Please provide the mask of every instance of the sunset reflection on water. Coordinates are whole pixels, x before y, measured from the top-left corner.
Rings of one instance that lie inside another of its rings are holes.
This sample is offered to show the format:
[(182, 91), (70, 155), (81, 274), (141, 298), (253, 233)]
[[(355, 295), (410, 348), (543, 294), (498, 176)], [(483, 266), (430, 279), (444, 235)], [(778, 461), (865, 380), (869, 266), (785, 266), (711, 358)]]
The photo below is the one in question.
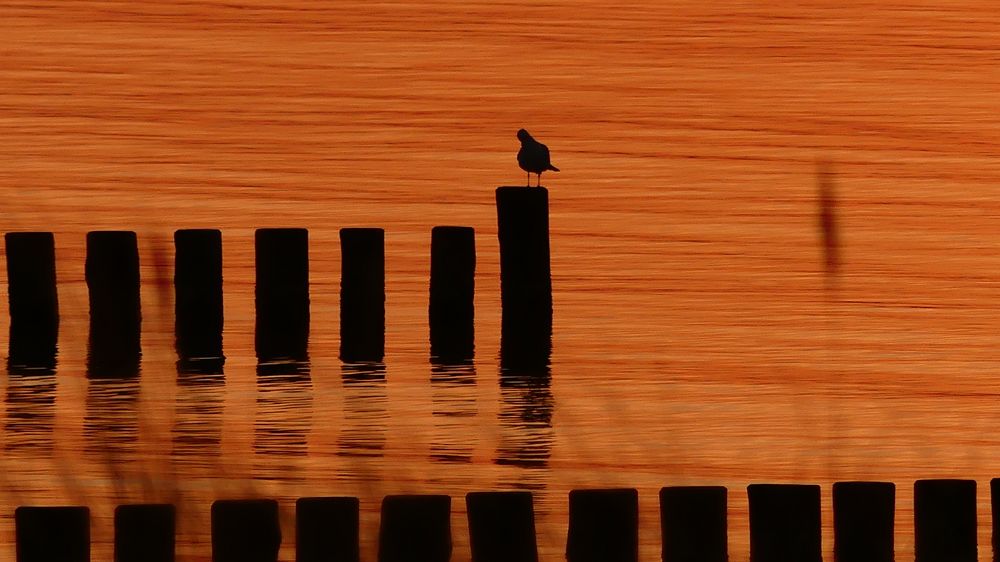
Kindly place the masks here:
[[(93, 507), (94, 560), (109, 560), (113, 506), (127, 501), (177, 502), (180, 560), (208, 560), (208, 508), (214, 498), (262, 496), (281, 500), (285, 533), (282, 560), (294, 559), (292, 499), (308, 495), (360, 496), (364, 560), (374, 559), (379, 499), (393, 493), (447, 493), (453, 496), (456, 562), (469, 559), (461, 495), (472, 490), (527, 488), (534, 492), (542, 559), (563, 558), (568, 490), (578, 487), (638, 487), (643, 560), (658, 558), (657, 490), (663, 485), (704, 484), (729, 486), (731, 560), (747, 559), (746, 484), (754, 482), (821, 483), (826, 554), (832, 547), (829, 485), (838, 480), (893, 480), (897, 489), (897, 558), (912, 555), (912, 481), (919, 478), (969, 478), (979, 481), (980, 558), (990, 557), (988, 480), (995, 476), (997, 335), (1000, 253), (995, 252), (1000, 189), (996, 48), (1000, 17), (984, 3), (849, 3), (787, 6), (744, 3), (466, 2), (250, 2), (9, 2), (1, 7), (0, 170), (4, 231), (43, 230), (55, 232), (61, 318), (57, 375), (43, 378), (0, 377), (3, 388), (0, 535), (8, 559), (13, 554), (13, 507), (26, 504), (84, 503)], [(518, 384), (499, 373), (499, 285), (494, 188), (525, 182), (514, 158), (521, 126), (545, 141), (562, 171), (544, 175), (549, 192), (555, 329), (550, 379)], [(257, 379), (254, 349), (254, 228), (309, 228), (311, 322), (308, 376), (298, 381)], [(138, 380), (87, 380), (88, 297), (84, 278), (85, 232), (112, 229), (137, 231), (142, 279), (142, 367)], [(223, 231), (225, 379), (196, 381), (176, 374), (170, 296), (171, 236), (180, 227)], [(476, 228), (476, 356), (473, 364), (448, 373), (430, 363), (427, 321), (430, 228), (447, 224)], [(339, 361), (340, 227), (385, 228), (387, 354), (366, 376)], [(829, 162), (836, 188), (840, 252), (836, 295), (825, 281), (816, 162)]]

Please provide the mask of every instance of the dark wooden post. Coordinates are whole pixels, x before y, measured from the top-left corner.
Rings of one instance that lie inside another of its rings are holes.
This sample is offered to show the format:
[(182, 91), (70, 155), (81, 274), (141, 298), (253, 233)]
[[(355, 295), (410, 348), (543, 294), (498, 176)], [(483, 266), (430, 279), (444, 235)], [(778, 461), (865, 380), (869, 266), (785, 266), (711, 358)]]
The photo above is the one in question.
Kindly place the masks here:
[(281, 541), (281, 533), (278, 515), (278, 504), (275, 500), (251, 499), (247, 500), (220, 500), (213, 502), (211, 510), (212, 558), (214, 562), (277, 562)]
[(341, 249), (342, 253), (340, 329), (341, 340), (340, 357), (345, 362), (380, 362), (384, 359), (385, 320), (384, 230), (376, 228), (342, 228), (340, 232)]
[(992, 526), (992, 534), (991, 541), (993, 549), (993, 561), (1000, 562), (1000, 478), (994, 478), (990, 480), (991, 502)]
[(566, 559), (570, 562), (636, 562), (638, 558), (638, 492), (634, 489), (589, 489), (585, 490), (572, 490), (569, 495), (569, 517)]
[(16, 562), (90, 562), (90, 516), (88, 507), (67, 506), (63, 507), (25, 507), (15, 508)]
[(90, 334), (88, 364), (88, 376), (98, 378), (125, 378), (138, 376), (141, 353), (141, 318), (139, 257), (135, 231), (95, 231), (87, 233), (86, 279), (89, 291), (90, 315)]
[(510, 491), (512, 492), (474, 492), (466, 494), (466, 499), (472, 557), (472, 562), (538, 562), (532, 495), (530, 492)]
[(502, 315), (501, 338), (501, 368), (530, 371), (548, 366), (551, 349), (552, 321), (552, 293), (549, 246), (548, 215), (548, 193), (546, 189), (504, 186), (496, 190), (500, 254)]
[(834, 536), (834, 554), (836, 562), (892, 562), (894, 558), (894, 530), (895, 486), (889, 482), (838, 482), (833, 484)]
[(449, 562), (452, 550), (450, 520), (450, 497), (446, 495), (390, 495), (383, 498), (381, 513), (378, 562)]
[(914, 486), (914, 522), (916, 562), (975, 562), (978, 558), (977, 543), (976, 482), (972, 480), (943, 480), (917, 480)]
[(115, 532), (115, 541), (114, 558), (115, 562), (173, 562), (175, 558), (175, 507), (169, 504), (133, 504), (118, 506), (115, 510), (114, 520)]
[(59, 319), (54, 241), (52, 232), (17, 232), (5, 234), (10, 319), (8, 367), (9, 374), (54, 374), (56, 363)]
[(224, 362), (222, 334), (223, 330), (223, 302), (222, 239), (220, 230), (208, 229), (176, 230), (174, 235), (175, 249), (175, 333), (179, 372), (214, 374), (221, 373)]
[(474, 296), (476, 257), (474, 229), (470, 227), (452, 226), (437, 226), (432, 229), (430, 293), (429, 310), (431, 358), (436, 362), (451, 363), (471, 360), (474, 355)]
[(256, 321), (255, 344), (258, 361), (258, 374), (301, 370), (308, 359), (308, 342), (310, 321), (308, 230), (299, 228), (269, 228), (257, 230), (255, 234), (256, 268), (256, 288), (255, 295)]
[(359, 543), (359, 499), (354, 497), (309, 497), (298, 499), (296, 503), (296, 562), (358, 562), (360, 558)]
[(662, 559), (667, 562), (726, 562), (728, 558), (727, 529), (727, 488), (719, 486), (677, 486), (660, 489), (660, 506), (662, 541)]
[(821, 562), (821, 536), (820, 487), (816, 485), (770, 484), (750, 484), (747, 489), (749, 502), (750, 530), (750, 562)]

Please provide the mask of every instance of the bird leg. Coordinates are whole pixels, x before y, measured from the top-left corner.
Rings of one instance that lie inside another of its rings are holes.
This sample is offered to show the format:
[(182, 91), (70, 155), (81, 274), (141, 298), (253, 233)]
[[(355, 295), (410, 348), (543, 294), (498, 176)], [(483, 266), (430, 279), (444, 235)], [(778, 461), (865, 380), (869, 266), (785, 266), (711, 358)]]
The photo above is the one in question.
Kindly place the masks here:
[(530, 172), (527, 172), (527, 187), (530, 187)]

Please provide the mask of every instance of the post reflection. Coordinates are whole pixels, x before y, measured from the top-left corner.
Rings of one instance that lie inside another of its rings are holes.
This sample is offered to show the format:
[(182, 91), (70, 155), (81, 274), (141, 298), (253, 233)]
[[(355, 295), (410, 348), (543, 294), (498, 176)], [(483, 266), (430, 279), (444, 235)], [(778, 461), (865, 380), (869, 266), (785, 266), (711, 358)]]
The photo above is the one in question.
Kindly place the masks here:
[(432, 440), (430, 457), (432, 461), (444, 463), (471, 463), (476, 441), (476, 433), (471, 426), (478, 412), (475, 367), (471, 361), (460, 363), (434, 363), (431, 370), (432, 402), (434, 421), (434, 432)]
[(362, 482), (375, 480), (381, 468), (387, 434), (388, 399), (386, 387), (386, 366), (381, 363), (344, 363), (342, 367), (342, 378), (344, 405), (342, 424), (337, 443), (337, 455), (345, 457), (342, 478), (352, 481)]
[(50, 453), (53, 445), (53, 426), (55, 415), (56, 379), (50, 375), (32, 376), (19, 376), (11, 375), (8, 379), (6, 393), (6, 413), (4, 427), (4, 450), (8, 452), (23, 451), (32, 451), (44, 454)]
[(222, 437), (222, 421), (225, 387), (225, 382), (222, 374), (182, 374), (177, 378), (177, 393), (175, 401), (175, 418), (172, 430), (172, 455), (175, 463), (190, 469), (202, 468), (210, 469), (215, 465), (214, 460), (219, 456)]
[(114, 461), (135, 452), (138, 437), (139, 423), (138, 403), (139, 391), (139, 380), (135, 378), (92, 378), (88, 384), (84, 425), (84, 437), (88, 453)]
[(498, 417), (499, 439), (495, 464), (531, 468), (543, 468), (547, 467), (554, 439), (552, 420), (554, 402), (551, 390), (551, 377), (547, 368), (540, 371), (502, 371), (500, 379), (501, 405)]
[(298, 463), (308, 454), (308, 435), (311, 428), (313, 399), (310, 376), (292, 369), (280, 374), (274, 373), (257, 377), (257, 392), (253, 447), (256, 456), (255, 477), (263, 479), (288, 481), (301, 480)]

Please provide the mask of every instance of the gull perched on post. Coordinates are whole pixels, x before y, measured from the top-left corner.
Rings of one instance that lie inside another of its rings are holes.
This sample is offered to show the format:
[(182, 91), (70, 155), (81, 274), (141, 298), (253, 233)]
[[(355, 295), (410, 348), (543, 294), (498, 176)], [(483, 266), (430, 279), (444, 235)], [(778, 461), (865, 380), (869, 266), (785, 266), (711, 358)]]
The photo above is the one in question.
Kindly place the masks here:
[(517, 155), (517, 160), (520, 167), (528, 173), (528, 187), (530, 187), (530, 173), (536, 173), (538, 177), (538, 182), (537, 186), (540, 187), (540, 176), (542, 172), (550, 170), (558, 172), (560, 170), (551, 164), (549, 151), (547, 146), (535, 140), (526, 130), (522, 128), (517, 133), (517, 137), (521, 143), (521, 147)]

